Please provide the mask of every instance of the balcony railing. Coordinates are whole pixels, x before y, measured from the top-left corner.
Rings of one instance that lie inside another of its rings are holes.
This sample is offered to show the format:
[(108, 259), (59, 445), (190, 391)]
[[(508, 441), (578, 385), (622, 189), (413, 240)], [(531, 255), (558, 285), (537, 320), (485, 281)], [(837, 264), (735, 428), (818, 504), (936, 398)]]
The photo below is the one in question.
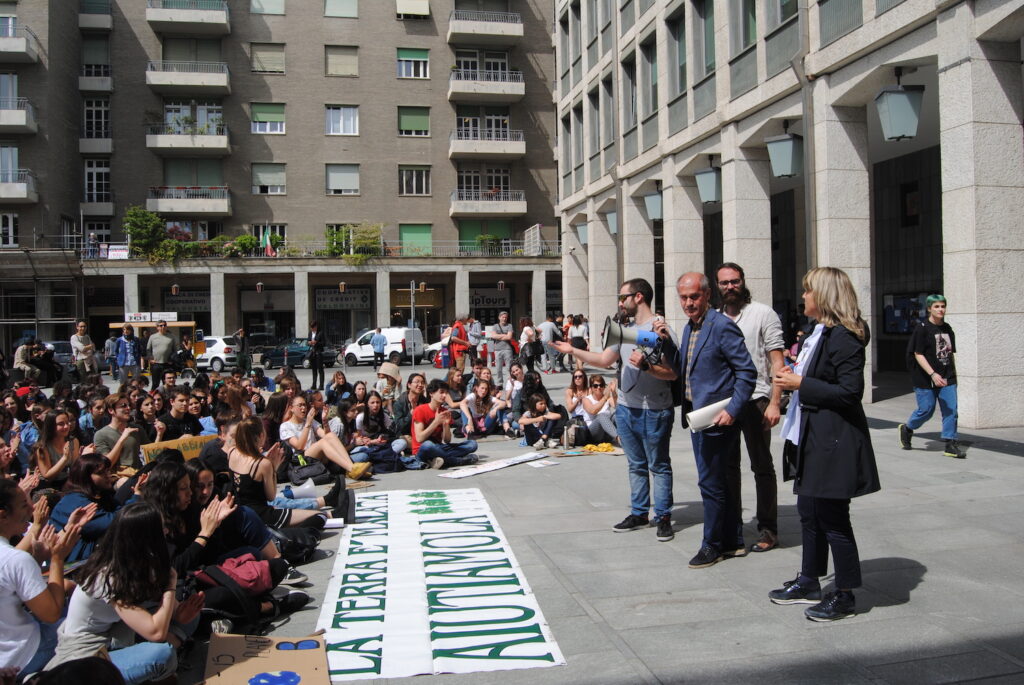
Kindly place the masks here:
[(456, 128), (450, 136), (450, 140), (467, 141), (523, 142), (525, 139), (523, 130), (493, 129)]
[(156, 72), (193, 73), (221, 73), (226, 74), (229, 72), (228, 65), (223, 62), (176, 61), (154, 61), (148, 61), (147, 67), (147, 71)]
[(155, 123), (145, 124), (145, 130), (147, 135), (171, 135), (222, 136), (228, 134), (227, 126), (223, 123), (210, 122), (202, 124), (197, 123), (193, 124), (175, 123)]
[(33, 31), (26, 26), (8, 23), (0, 26), (0, 38), (26, 38), (32, 47), (38, 47), (38, 40)]
[(114, 201), (114, 193), (111, 191), (91, 191), (93, 192), (88, 192), (83, 195), (83, 203), (110, 203)]
[(30, 170), (24, 169), (0, 169), (0, 183), (13, 183), (26, 184), (29, 191), (35, 191), (35, 176)]
[(450, 21), (468, 21), (491, 22), (514, 24), (522, 24), (522, 19), (520, 13), (485, 11), (460, 10), (454, 10), (450, 16)]
[(458, 189), (451, 192), (451, 201), (476, 202), (525, 202), (525, 190), (490, 190), (468, 189)]
[(85, 139), (108, 139), (112, 137), (111, 128), (109, 124), (104, 125), (96, 125), (85, 127), (81, 130), (81, 137)]
[(21, 97), (16, 98), (0, 98), (0, 110), (25, 110), (31, 118), (34, 116), (34, 111), (32, 106), (29, 102), (27, 98)]
[(224, 199), (229, 199), (229, 188), (225, 186), (178, 186), (172, 187), (164, 186), (162, 187), (150, 187), (148, 193), (148, 199), (191, 200)]
[(225, 0), (147, 0), (147, 8), (157, 9), (180, 10), (198, 10), (221, 11), (228, 12), (229, 8)]
[(87, 77), (111, 77), (111, 65), (107, 64), (85, 64), (81, 66), (80, 76)]
[(451, 71), (451, 80), (456, 81), (475, 81), (498, 82), (523, 83), (524, 80), (522, 71), (512, 70), (490, 70), (468, 69), (456, 69)]
[(79, 7), (79, 14), (111, 14), (111, 4), (110, 0), (80, 0)]

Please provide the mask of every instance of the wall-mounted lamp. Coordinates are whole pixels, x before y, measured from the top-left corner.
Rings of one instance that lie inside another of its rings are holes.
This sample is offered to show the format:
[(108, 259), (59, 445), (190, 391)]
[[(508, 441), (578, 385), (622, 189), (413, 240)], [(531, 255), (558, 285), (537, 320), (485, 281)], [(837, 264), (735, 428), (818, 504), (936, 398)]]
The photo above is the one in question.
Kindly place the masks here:
[(175, 283), (171, 286), (170, 291), (173, 296), (175, 296), (179, 295), (180, 291), (180, 286), (176, 283)]
[(663, 216), (662, 189), (661, 181), (656, 181), (656, 189), (654, 193), (643, 196), (645, 206), (648, 217), (651, 221), (655, 221), (662, 220)]
[(914, 138), (917, 132), (925, 87), (921, 85), (902, 86), (901, 81), (903, 71), (902, 67), (895, 67), (897, 86), (885, 86), (874, 99), (884, 139), (888, 141), (895, 141)]
[(721, 201), (721, 168), (713, 166), (713, 155), (709, 155), (709, 167), (695, 172), (695, 177), (701, 202), (705, 204), (712, 203), (716, 203)]
[(338, 283), (338, 289), (339, 293), (345, 293), (347, 287), (346, 282), (342, 281)]
[(497, 289), (502, 292), (505, 288), (505, 283), (502, 279), (497, 282)]
[(788, 133), (789, 123), (787, 119), (783, 121), (784, 135), (771, 137), (765, 139), (768, 150), (772, 172), (774, 176), (780, 178), (801, 175), (803, 170), (803, 139), (801, 135)]
[(257, 282), (256, 287), (256, 292), (258, 293), (262, 293), (264, 288), (264, 284), (261, 282)]

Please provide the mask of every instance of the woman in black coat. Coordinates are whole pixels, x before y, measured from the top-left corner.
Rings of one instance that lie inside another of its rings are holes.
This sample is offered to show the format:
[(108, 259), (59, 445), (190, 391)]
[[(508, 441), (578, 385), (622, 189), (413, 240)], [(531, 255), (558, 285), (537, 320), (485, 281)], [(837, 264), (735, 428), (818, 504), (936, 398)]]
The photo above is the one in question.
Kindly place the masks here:
[[(848, 510), (851, 498), (879, 491), (880, 485), (866, 419), (861, 402), (864, 388), (865, 349), (869, 334), (860, 313), (852, 283), (844, 272), (831, 266), (810, 270), (803, 279), (805, 313), (819, 322), (804, 343), (795, 368), (784, 367), (774, 378), (775, 385), (794, 393), (782, 432), (784, 440), (784, 480), (793, 480), (802, 527), (803, 553), (800, 575), (768, 595), (775, 604), (813, 603), (805, 612), (808, 619), (828, 622), (855, 614), (854, 588), (861, 586), (860, 560)], [(822, 596), (819, 577), (826, 575), (829, 549), (833, 557), (836, 591)]]

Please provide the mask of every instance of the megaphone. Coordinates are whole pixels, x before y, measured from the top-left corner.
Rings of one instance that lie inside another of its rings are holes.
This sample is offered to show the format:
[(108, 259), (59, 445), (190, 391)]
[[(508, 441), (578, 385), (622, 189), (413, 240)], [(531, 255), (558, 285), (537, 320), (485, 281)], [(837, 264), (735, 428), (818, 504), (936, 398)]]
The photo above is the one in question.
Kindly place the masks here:
[(292, 488), (292, 494), (295, 499), (316, 498), (317, 496), (316, 487), (313, 479), (311, 477), (301, 484)]
[(602, 348), (626, 343), (644, 347), (654, 348), (660, 340), (657, 333), (632, 327), (625, 327), (614, 321), (610, 317), (606, 317), (601, 339)]

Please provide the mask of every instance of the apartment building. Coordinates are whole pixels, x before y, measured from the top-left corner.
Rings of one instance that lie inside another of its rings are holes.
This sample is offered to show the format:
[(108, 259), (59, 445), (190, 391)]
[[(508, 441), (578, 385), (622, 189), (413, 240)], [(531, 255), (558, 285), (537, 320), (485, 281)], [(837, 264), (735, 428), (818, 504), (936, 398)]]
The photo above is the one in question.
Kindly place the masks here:
[[(429, 333), (456, 314), (472, 310), (487, 323), (502, 309), (533, 317), (561, 307), (560, 251), (555, 213), (554, 119), (551, 88), (554, 75), (549, 0), (79, 0), (72, 2), (9, 3), (13, 26), (32, 25), (41, 47), (32, 67), (18, 70), (23, 94), (34, 106), (39, 123), (19, 132), (0, 125), (0, 133), (18, 135), (23, 156), (10, 158), (0, 141), (0, 175), (17, 169), (25, 204), (11, 248), (75, 248), (78, 261), (78, 308), (97, 330), (131, 312), (173, 312), (217, 335), (242, 326), (278, 337), (306, 334), (310, 320), (319, 320), (331, 338), (342, 339), (365, 327), (405, 322), (411, 318), (409, 290), (417, 290), (415, 321)], [(122, 219), (132, 205), (159, 213), (171, 238), (190, 244), (176, 263), (144, 258), (128, 247)], [(261, 248), (230, 251), (224, 244), (251, 235)], [(7, 215), (4, 182), (0, 187), (0, 227)], [(50, 238), (26, 245), (27, 227)], [(0, 102), (12, 87), (0, 74)]]
[(641, 276), (656, 284), (657, 304), (676, 327), (684, 322), (673, 287), (679, 274), (692, 270), (710, 273), (724, 259), (742, 264), (755, 300), (773, 304), (786, 323), (797, 319), (801, 275), (812, 265), (836, 265), (851, 274), (871, 329), (868, 380), (885, 371), (903, 371), (909, 318), (923, 311), (923, 294), (942, 291), (949, 300), (949, 320), (957, 332), (961, 424), (973, 427), (1017, 425), (1024, 410), (1024, 381), (1005, 361), (1014, 356), (1024, 303), (1011, 295), (1024, 279), (1024, 228), (1018, 207), (1024, 187), (1021, 44), (1024, 33), (1024, 1), (994, 0), (558, 0), (553, 24), (557, 61), (559, 212), (562, 224), (565, 309), (586, 311), (595, 322), (615, 311), (615, 282)]

